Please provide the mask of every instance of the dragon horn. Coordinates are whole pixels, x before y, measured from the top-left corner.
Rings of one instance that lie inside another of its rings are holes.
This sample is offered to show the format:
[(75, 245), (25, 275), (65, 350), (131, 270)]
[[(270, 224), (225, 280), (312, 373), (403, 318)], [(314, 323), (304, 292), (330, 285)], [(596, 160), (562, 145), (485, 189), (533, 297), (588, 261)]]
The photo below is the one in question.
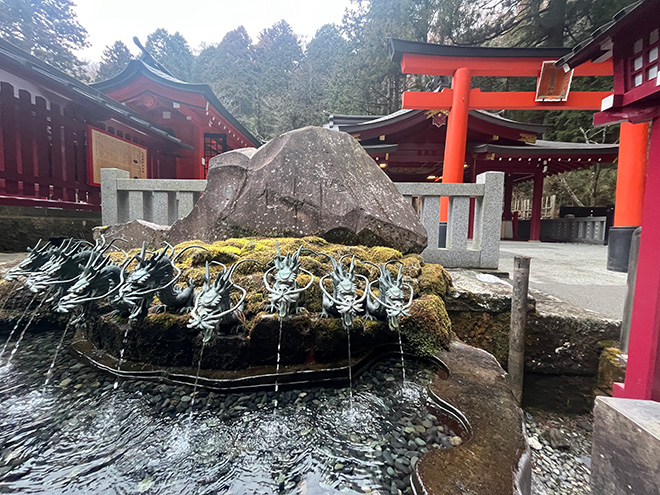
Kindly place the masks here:
[(144, 259), (146, 255), (146, 241), (143, 241), (140, 254), (139, 256), (141, 260), (145, 260)]
[(276, 241), (276, 254), (277, 258), (281, 258), (281, 255), (279, 243), (280, 242)]
[(397, 278), (397, 284), (401, 282), (402, 278), (402, 271), (403, 265), (400, 265), (399, 268)]

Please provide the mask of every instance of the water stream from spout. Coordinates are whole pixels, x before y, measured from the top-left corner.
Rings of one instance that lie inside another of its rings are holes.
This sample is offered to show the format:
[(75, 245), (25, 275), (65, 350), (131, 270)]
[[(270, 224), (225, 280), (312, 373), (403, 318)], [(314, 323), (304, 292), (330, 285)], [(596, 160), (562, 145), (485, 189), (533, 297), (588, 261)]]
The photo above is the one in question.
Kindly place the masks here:
[(193, 408), (195, 401), (197, 392), (198, 384), (199, 377), (201, 368), (203, 353), (205, 348), (206, 342), (203, 342), (200, 352), (197, 368), (193, 389), (193, 392), (191, 396), (190, 407), (190, 412), (191, 418), (193, 413)]
[(405, 362), (402, 343), (402, 338), (400, 328), (397, 328), (398, 334), (398, 339), (400, 354), (402, 369), (402, 382), (405, 386), (406, 378)]
[(47, 291), (39, 304), (35, 309), (32, 314), (28, 322), (23, 329), (16, 342), (14, 346), (8, 359), (6, 364), (9, 365), (12, 359), (16, 353), (25, 334), (28, 328), (29, 328), (37, 314), (50, 295), (52, 287)]
[(65, 338), (70, 327), (75, 317), (76, 316), (72, 315), (67, 323), (58, 345), (47, 373), (46, 375), (46, 379), (44, 383), (44, 388), (47, 386), (52, 376), (53, 370), (55, 366), (56, 361), (64, 342)]
[(352, 373), (352, 364), (351, 347), (351, 343), (350, 332), (351, 326), (346, 326), (347, 333), (348, 353), (348, 363), (349, 385), (349, 401), (350, 409), (353, 410), (353, 394), (352, 390), (353, 386)]
[(32, 299), (29, 303), (17, 322), (11, 331), (0, 353), (0, 360), (5, 352), (10, 342), (13, 335), (22, 322), (24, 317), (28, 312), (30, 307), (38, 295), (38, 293), (35, 293)]
[[(121, 367), (123, 363), (123, 358), (127, 341), (128, 334), (131, 327), (131, 323), (127, 321), (125, 331), (122, 340), (122, 348), (121, 348), (118, 362), (117, 367), (117, 372), (121, 371)], [(119, 373), (112, 388), (115, 390), (119, 387)]]
[(279, 378), (281, 355), (282, 329), (283, 325), (283, 319), (278, 314), (279, 326), (278, 344), (277, 351), (276, 371), (275, 388), (274, 413), (276, 413), (278, 405), (278, 397), (277, 395), (279, 391)]

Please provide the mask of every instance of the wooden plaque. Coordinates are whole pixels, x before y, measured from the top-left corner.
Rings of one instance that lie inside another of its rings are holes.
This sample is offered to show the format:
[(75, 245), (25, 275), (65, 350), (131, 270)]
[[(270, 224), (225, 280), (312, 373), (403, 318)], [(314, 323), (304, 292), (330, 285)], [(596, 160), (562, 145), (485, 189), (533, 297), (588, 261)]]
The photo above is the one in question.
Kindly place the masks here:
[(128, 141), (95, 128), (89, 127), (88, 132), (88, 183), (95, 185), (100, 185), (100, 168), (116, 168), (128, 171), (131, 178), (147, 178), (147, 148)]

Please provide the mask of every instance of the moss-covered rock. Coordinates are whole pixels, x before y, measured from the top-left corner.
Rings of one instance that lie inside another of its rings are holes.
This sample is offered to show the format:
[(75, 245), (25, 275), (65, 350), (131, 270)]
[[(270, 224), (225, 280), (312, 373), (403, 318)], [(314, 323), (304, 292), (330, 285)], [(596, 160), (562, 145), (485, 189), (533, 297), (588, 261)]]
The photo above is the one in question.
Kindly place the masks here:
[[(237, 322), (219, 329), (204, 351), (203, 368), (234, 369), (275, 364), (280, 321), (268, 311), (268, 293), (264, 284), (264, 273), (272, 267), (278, 245), (282, 255), (294, 252), (303, 247), (299, 260), (303, 269), (296, 279), (299, 287), (309, 286), (300, 296), (298, 306), (306, 311), (289, 317), (282, 322), (282, 365), (296, 365), (311, 361), (322, 363), (342, 362), (348, 358), (347, 332), (339, 318), (321, 318), (323, 294), (319, 284), (320, 278), (331, 273), (334, 268), (328, 254), (338, 261), (343, 257), (355, 257), (355, 271), (373, 281), (379, 277), (377, 266), (392, 261), (387, 267), (395, 276), (400, 268), (405, 282), (413, 286), (414, 300), (409, 310), (410, 316), (401, 319), (401, 332), (405, 349), (422, 356), (435, 354), (449, 343), (450, 323), (442, 298), (452, 281), (442, 266), (426, 264), (419, 255), (404, 256), (397, 250), (387, 247), (370, 247), (333, 244), (319, 237), (292, 238), (238, 238), (206, 244), (197, 240), (192, 240), (173, 246), (177, 265), (182, 271), (180, 286), (192, 279), (197, 287), (202, 286), (208, 261), (213, 279), (223, 268), (215, 262), (228, 266), (244, 260), (256, 260), (239, 265), (233, 276), (234, 283), (246, 290), (247, 295)], [(187, 327), (190, 316), (168, 313), (150, 314), (144, 319), (132, 324), (124, 346), (123, 339), (128, 323), (110, 314), (110, 307), (90, 308), (89, 323), (83, 333), (97, 348), (117, 357), (121, 348), (125, 348), (125, 358), (131, 362), (160, 366), (191, 367), (197, 358), (201, 345), (200, 333)], [(352, 354), (356, 356), (365, 355), (382, 345), (398, 344), (398, 335), (390, 329), (386, 321), (369, 321), (357, 315), (351, 329)], [(28, 304), (24, 300), (29, 294), (25, 290), (20, 297), (10, 297), (7, 309), (22, 308)], [(3, 282), (0, 286), (0, 298), (10, 290), (11, 285)], [(124, 253), (111, 253), (115, 263), (125, 260)], [(358, 280), (357, 294), (362, 295), (365, 289), (364, 281)], [(57, 326), (65, 325), (68, 315), (59, 317)], [(139, 254), (139, 249), (133, 249), (128, 256)], [(329, 278), (326, 282), (327, 291), (332, 289)], [(235, 302), (240, 292), (234, 291)]]
[(400, 328), (407, 347), (413, 353), (424, 356), (436, 355), (440, 350), (447, 347), (450, 339), (451, 323), (448, 316), (441, 298), (435, 295), (425, 295), (414, 301), (408, 312), (410, 316), (401, 319)]
[(451, 287), (452, 281), (451, 277), (447, 271), (441, 265), (433, 264), (424, 264), (421, 268), (421, 273), (419, 276), (419, 292), (424, 295), (428, 294), (443, 297), (447, 294), (448, 289)]
[(600, 355), (597, 380), (597, 392), (611, 396), (613, 384), (617, 382), (623, 382), (625, 378), (626, 362), (622, 354), (621, 350), (616, 347), (606, 347)]

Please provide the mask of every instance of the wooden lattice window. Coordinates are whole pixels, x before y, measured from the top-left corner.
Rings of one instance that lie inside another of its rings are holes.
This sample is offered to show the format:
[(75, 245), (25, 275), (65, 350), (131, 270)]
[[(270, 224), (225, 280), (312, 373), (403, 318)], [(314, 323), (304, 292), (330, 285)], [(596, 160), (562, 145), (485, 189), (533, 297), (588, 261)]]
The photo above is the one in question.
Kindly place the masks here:
[(634, 42), (631, 56), (628, 61), (629, 67), (628, 90), (630, 90), (651, 82), (655, 85), (658, 77), (658, 69), (660, 65), (659, 55), (660, 47), (660, 29), (656, 28)]
[(204, 133), (204, 162), (203, 166), (204, 170), (204, 178), (207, 177), (209, 162), (211, 158), (227, 150), (227, 138), (226, 134), (222, 134)]

